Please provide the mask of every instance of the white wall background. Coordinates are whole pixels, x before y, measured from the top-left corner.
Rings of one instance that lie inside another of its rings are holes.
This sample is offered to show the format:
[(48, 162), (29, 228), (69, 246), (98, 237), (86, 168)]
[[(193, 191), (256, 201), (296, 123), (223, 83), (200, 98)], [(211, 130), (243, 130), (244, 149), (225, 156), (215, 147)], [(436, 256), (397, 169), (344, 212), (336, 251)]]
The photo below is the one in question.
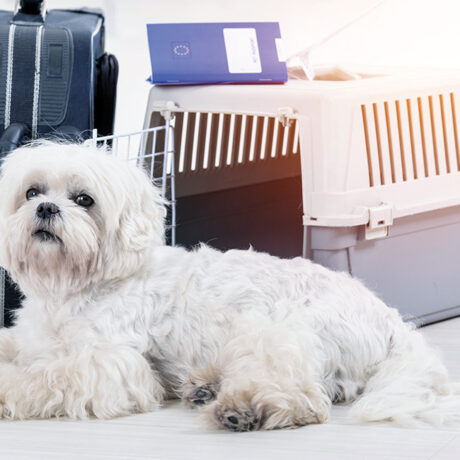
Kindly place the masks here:
[[(107, 49), (118, 57), (120, 64), (120, 74), (116, 124), (116, 133), (132, 131), (141, 128), (149, 86), (145, 81), (149, 73), (149, 59), (145, 25), (150, 22), (261, 21), (279, 21), (286, 51), (293, 53), (327, 35), (379, 0), (131, 0), (47, 0), (48, 8), (99, 7), (106, 12), (107, 40)], [(312, 64), (344, 64), (348, 63), (448, 67), (460, 67), (460, 0), (386, 0), (383, 5), (312, 53)], [(14, 5), (14, 0), (0, 0), (0, 9), (11, 9)]]

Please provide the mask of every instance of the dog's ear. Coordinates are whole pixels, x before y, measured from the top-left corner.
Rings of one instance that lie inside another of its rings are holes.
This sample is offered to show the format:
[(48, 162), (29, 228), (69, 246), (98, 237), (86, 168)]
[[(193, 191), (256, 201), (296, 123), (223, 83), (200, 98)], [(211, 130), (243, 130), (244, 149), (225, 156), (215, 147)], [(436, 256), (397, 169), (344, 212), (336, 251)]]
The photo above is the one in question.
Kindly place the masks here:
[(132, 252), (138, 252), (150, 247), (164, 243), (164, 223), (166, 215), (165, 201), (161, 196), (159, 190), (151, 184), (150, 180), (144, 172), (137, 168), (131, 168), (131, 180), (124, 205), (120, 217), (118, 235), (121, 245), (125, 251)]
[(119, 182), (111, 185), (106, 190), (111, 190), (111, 196), (105, 203), (113, 203), (106, 207), (105, 221), (109, 228), (108, 239), (101, 249), (98, 265), (102, 271), (104, 278), (109, 279), (121, 276), (125, 277), (139, 269), (151, 255), (149, 249), (164, 244), (164, 222), (166, 214), (165, 202), (161, 197), (158, 189), (151, 184), (149, 179), (144, 172), (135, 167), (127, 166), (119, 175)]

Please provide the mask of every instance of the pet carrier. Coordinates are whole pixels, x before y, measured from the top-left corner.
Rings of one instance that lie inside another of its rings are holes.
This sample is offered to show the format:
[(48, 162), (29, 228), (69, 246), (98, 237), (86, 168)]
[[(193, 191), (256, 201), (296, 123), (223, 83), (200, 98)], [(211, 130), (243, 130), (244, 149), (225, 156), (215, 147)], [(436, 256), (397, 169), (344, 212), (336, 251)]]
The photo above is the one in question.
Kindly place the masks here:
[(402, 314), (423, 324), (460, 314), (460, 291), (456, 267), (460, 256), (460, 152), (458, 133), (460, 71), (405, 69), (354, 69), (350, 71), (318, 71), (315, 81), (290, 81), (285, 85), (241, 85), (174, 87), (153, 87), (150, 93), (144, 128), (160, 126), (171, 116), (174, 127), (177, 210), (177, 242), (189, 246), (205, 240), (218, 247), (247, 247), (250, 243), (257, 249), (288, 256), (302, 255), (333, 269), (347, 271), (360, 278), (390, 305), (398, 308)]

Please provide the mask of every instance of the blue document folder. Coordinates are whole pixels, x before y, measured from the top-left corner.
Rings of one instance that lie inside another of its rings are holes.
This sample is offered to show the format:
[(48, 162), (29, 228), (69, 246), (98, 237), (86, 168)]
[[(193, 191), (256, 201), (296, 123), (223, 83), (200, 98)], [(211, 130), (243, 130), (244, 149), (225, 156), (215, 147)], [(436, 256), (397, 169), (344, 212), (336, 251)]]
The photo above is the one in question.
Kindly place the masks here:
[(286, 63), (280, 59), (279, 43), (281, 38), (279, 24), (275, 22), (257, 22), (255, 23), (204, 23), (148, 24), (147, 29), (152, 71), (151, 82), (157, 84), (197, 84), (220, 83), (278, 83), (288, 81)]

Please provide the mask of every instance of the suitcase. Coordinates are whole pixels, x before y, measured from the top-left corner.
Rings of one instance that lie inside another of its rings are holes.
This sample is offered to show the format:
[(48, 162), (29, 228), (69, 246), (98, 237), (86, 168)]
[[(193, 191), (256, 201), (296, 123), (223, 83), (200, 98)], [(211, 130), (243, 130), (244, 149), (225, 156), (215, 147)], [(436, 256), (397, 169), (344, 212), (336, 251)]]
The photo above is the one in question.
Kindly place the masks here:
[[(93, 129), (97, 129), (100, 135), (111, 135), (113, 130), (118, 72), (118, 64), (115, 56), (106, 53), (104, 49), (105, 41), (104, 16), (101, 10), (83, 8), (76, 10), (53, 9), (47, 12), (45, 0), (16, 0), (15, 11), (0, 11), (0, 159), (10, 151), (26, 141), (45, 137), (84, 140), (91, 136)], [(19, 303), (20, 292), (12, 286), (6, 274), (1, 269), (0, 278), (0, 316), (3, 310), (5, 326), (11, 324), (11, 312)], [(5, 285), (4, 291), (1, 284)]]

